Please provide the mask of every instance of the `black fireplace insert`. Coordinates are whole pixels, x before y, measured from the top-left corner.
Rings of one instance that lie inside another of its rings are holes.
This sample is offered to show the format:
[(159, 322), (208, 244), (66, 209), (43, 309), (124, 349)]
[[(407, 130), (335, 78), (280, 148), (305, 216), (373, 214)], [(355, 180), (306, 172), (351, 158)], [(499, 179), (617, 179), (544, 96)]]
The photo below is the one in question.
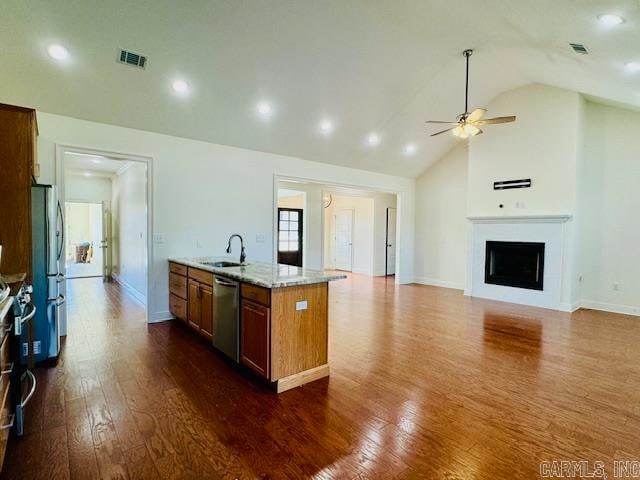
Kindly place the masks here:
[(544, 260), (545, 244), (534, 242), (518, 242), (486, 241), (485, 271), (485, 283), (537, 290), (543, 290)]

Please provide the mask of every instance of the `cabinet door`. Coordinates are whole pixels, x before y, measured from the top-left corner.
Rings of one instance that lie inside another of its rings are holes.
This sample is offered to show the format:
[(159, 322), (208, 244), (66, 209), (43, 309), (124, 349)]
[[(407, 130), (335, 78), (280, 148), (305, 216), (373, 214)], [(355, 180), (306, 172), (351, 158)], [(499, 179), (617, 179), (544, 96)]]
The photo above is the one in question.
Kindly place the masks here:
[(201, 326), (201, 287), (200, 283), (189, 279), (188, 288), (188, 325), (199, 331)]
[(246, 366), (265, 378), (269, 378), (270, 346), (270, 309), (246, 300), (242, 300), (241, 313), (241, 343), (240, 350), (241, 362)]
[(205, 338), (212, 339), (214, 334), (213, 329), (213, 291), (211, 287), (203, 284), (200, 285), (201, 299), (201, 322), (200, 326), (201, 328), (200, 332)]

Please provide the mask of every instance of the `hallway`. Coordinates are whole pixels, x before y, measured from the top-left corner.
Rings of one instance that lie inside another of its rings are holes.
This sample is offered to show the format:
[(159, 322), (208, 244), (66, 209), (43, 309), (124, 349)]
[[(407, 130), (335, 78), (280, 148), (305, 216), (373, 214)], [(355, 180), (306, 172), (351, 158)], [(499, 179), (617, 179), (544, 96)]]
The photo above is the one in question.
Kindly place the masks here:
[(585, 310), (572, 314), (462, 297), (461, 291), (416, 285), (398, 286), (382, 279), (355, 275), (331, 285), (330, 338), (331, 377), (276, 396), (249, 375), (240, 373), (181, 324), (169, 322), (146, 326), (143, 308), (115, 283), (103, 284), (100, 279), (70, 280), (69, 335), (58, 367), (38, 368), (38, 391), (27, 411), (26, 436), (10, 446), (2, 479), (181, 478), (206, 479), (299, 478), (537, 478), (540, 460), (564, 459), (572, 451), (581, 451), (585, 460), (606, 462), (608, 470), (613, 459), (640, 456), (640, 380), (639, 323), (632, 317)]

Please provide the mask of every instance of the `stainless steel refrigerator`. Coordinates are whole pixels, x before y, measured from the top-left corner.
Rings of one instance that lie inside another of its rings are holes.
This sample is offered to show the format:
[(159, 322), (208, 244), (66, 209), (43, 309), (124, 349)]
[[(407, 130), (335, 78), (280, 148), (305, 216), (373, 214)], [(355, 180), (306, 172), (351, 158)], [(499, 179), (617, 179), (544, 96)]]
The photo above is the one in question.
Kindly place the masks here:
[[(63, 209), (58, 200), (56, 186), (36, 184), (32, 186), (32, 268), (33, 302), (36, 307), (36, 314), (33, 320), (33, 342), (32, 347), (35, 362), (57, 359), (60, 349), (61, 326), (66, 325), (65, 278), (62, 271), (64, 236), (64, 226)], [(27, 344), (26, 337), (22, 342), (23, 361), (26, 362)]]

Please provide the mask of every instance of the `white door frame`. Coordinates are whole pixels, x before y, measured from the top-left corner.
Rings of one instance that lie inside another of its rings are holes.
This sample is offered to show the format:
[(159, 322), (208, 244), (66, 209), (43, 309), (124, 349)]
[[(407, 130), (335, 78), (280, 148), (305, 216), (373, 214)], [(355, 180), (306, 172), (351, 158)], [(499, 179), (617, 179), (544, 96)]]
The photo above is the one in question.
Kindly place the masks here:
[[(154, 264), (153, 237), (153, 156), (149, 156), (119, 152), (101, 149), (64, 144), (55, 144), (56, 183), (58, 188), (58, 200), (63, 204), (66, 200), (64, 177), (64, 167), (65, 157), (64, 152), (69, 151), (90, 155), (102, 156), (116, 160), (140, 162), (146, 164), (147, 204), (147, 290), (146, 294), (147, 304), (145, 309), (147, 323), (163, 320), (165, 318), (157, 319), (150, 318), (150, 312), (157, 312), (156, 300), (152, 290), (153, 268)], [(64, 325), (64, 331), (66, 331), (66, 325)]]
[[(392, 189), (378, 188), (353, 184), (342, 183), (334, 181), (316, 178), (300, 177), (284, 175), (275, 173), (273, 177), (272, 220), (273, 252), (272, 253), (273, 263), (277, 263), (277, 235), (278, 207), (278, 187), (280, 181), (289, 181), (303, 183), (310, 183), (328, 187), (344, 188), (348, 188), (375, 193), (386, 193), (396, 195), (397, 200), (396, 207), (396, 273), (394, 281), (396, 284), (400, 284), (401, 274), (400, 251), (401, 239), (404, 234), (401, 223), (397, 220), (402, 217), (402, 203), (403, 193)], [(321, 237), (320, 253), (321, 257), (321, 265), (325, 265), (325, 256), (324, 252), (325, 242), (324, 233)], [(321, 231), (325, 232), (325, 215), (321, 215)], [(414, 280), (407, 279), (408, 283)], [(374, 232), (375, 230), (375, 219), (374, 221)]]
[[(59, 197), (59, 201), (64, 204), (64, 212), (66, 215), (66, 203), (78, 203), (94, 205), (100, 205), (102, 210), (101, 215), (101, 222), (102, 238), (105, 234), (104, 229), (104, 202), (102, 201), (89, 200), (74, 198), (66, 198), (63, 203)], [(90, 278), (102, 276), (102, 271), (104, 273), (105, 261), (104, 252), (103, 250), (102, 259), (102, 263), (100, 271), (101, 273), (100, 275), (93, 275), (90, 277), (72, 277), (75, 278)], [(63, 247), (63, 252), (65, 255), (65, 266), (66, 264), (66, 247)], [(65, 216), (65, 228), (68, 228), (67, 218)], [(66, 275), (66, 265), (65, 267), (65, 277)], [(65, 237), (66, 239), (67, 232), (65, 232)]]

